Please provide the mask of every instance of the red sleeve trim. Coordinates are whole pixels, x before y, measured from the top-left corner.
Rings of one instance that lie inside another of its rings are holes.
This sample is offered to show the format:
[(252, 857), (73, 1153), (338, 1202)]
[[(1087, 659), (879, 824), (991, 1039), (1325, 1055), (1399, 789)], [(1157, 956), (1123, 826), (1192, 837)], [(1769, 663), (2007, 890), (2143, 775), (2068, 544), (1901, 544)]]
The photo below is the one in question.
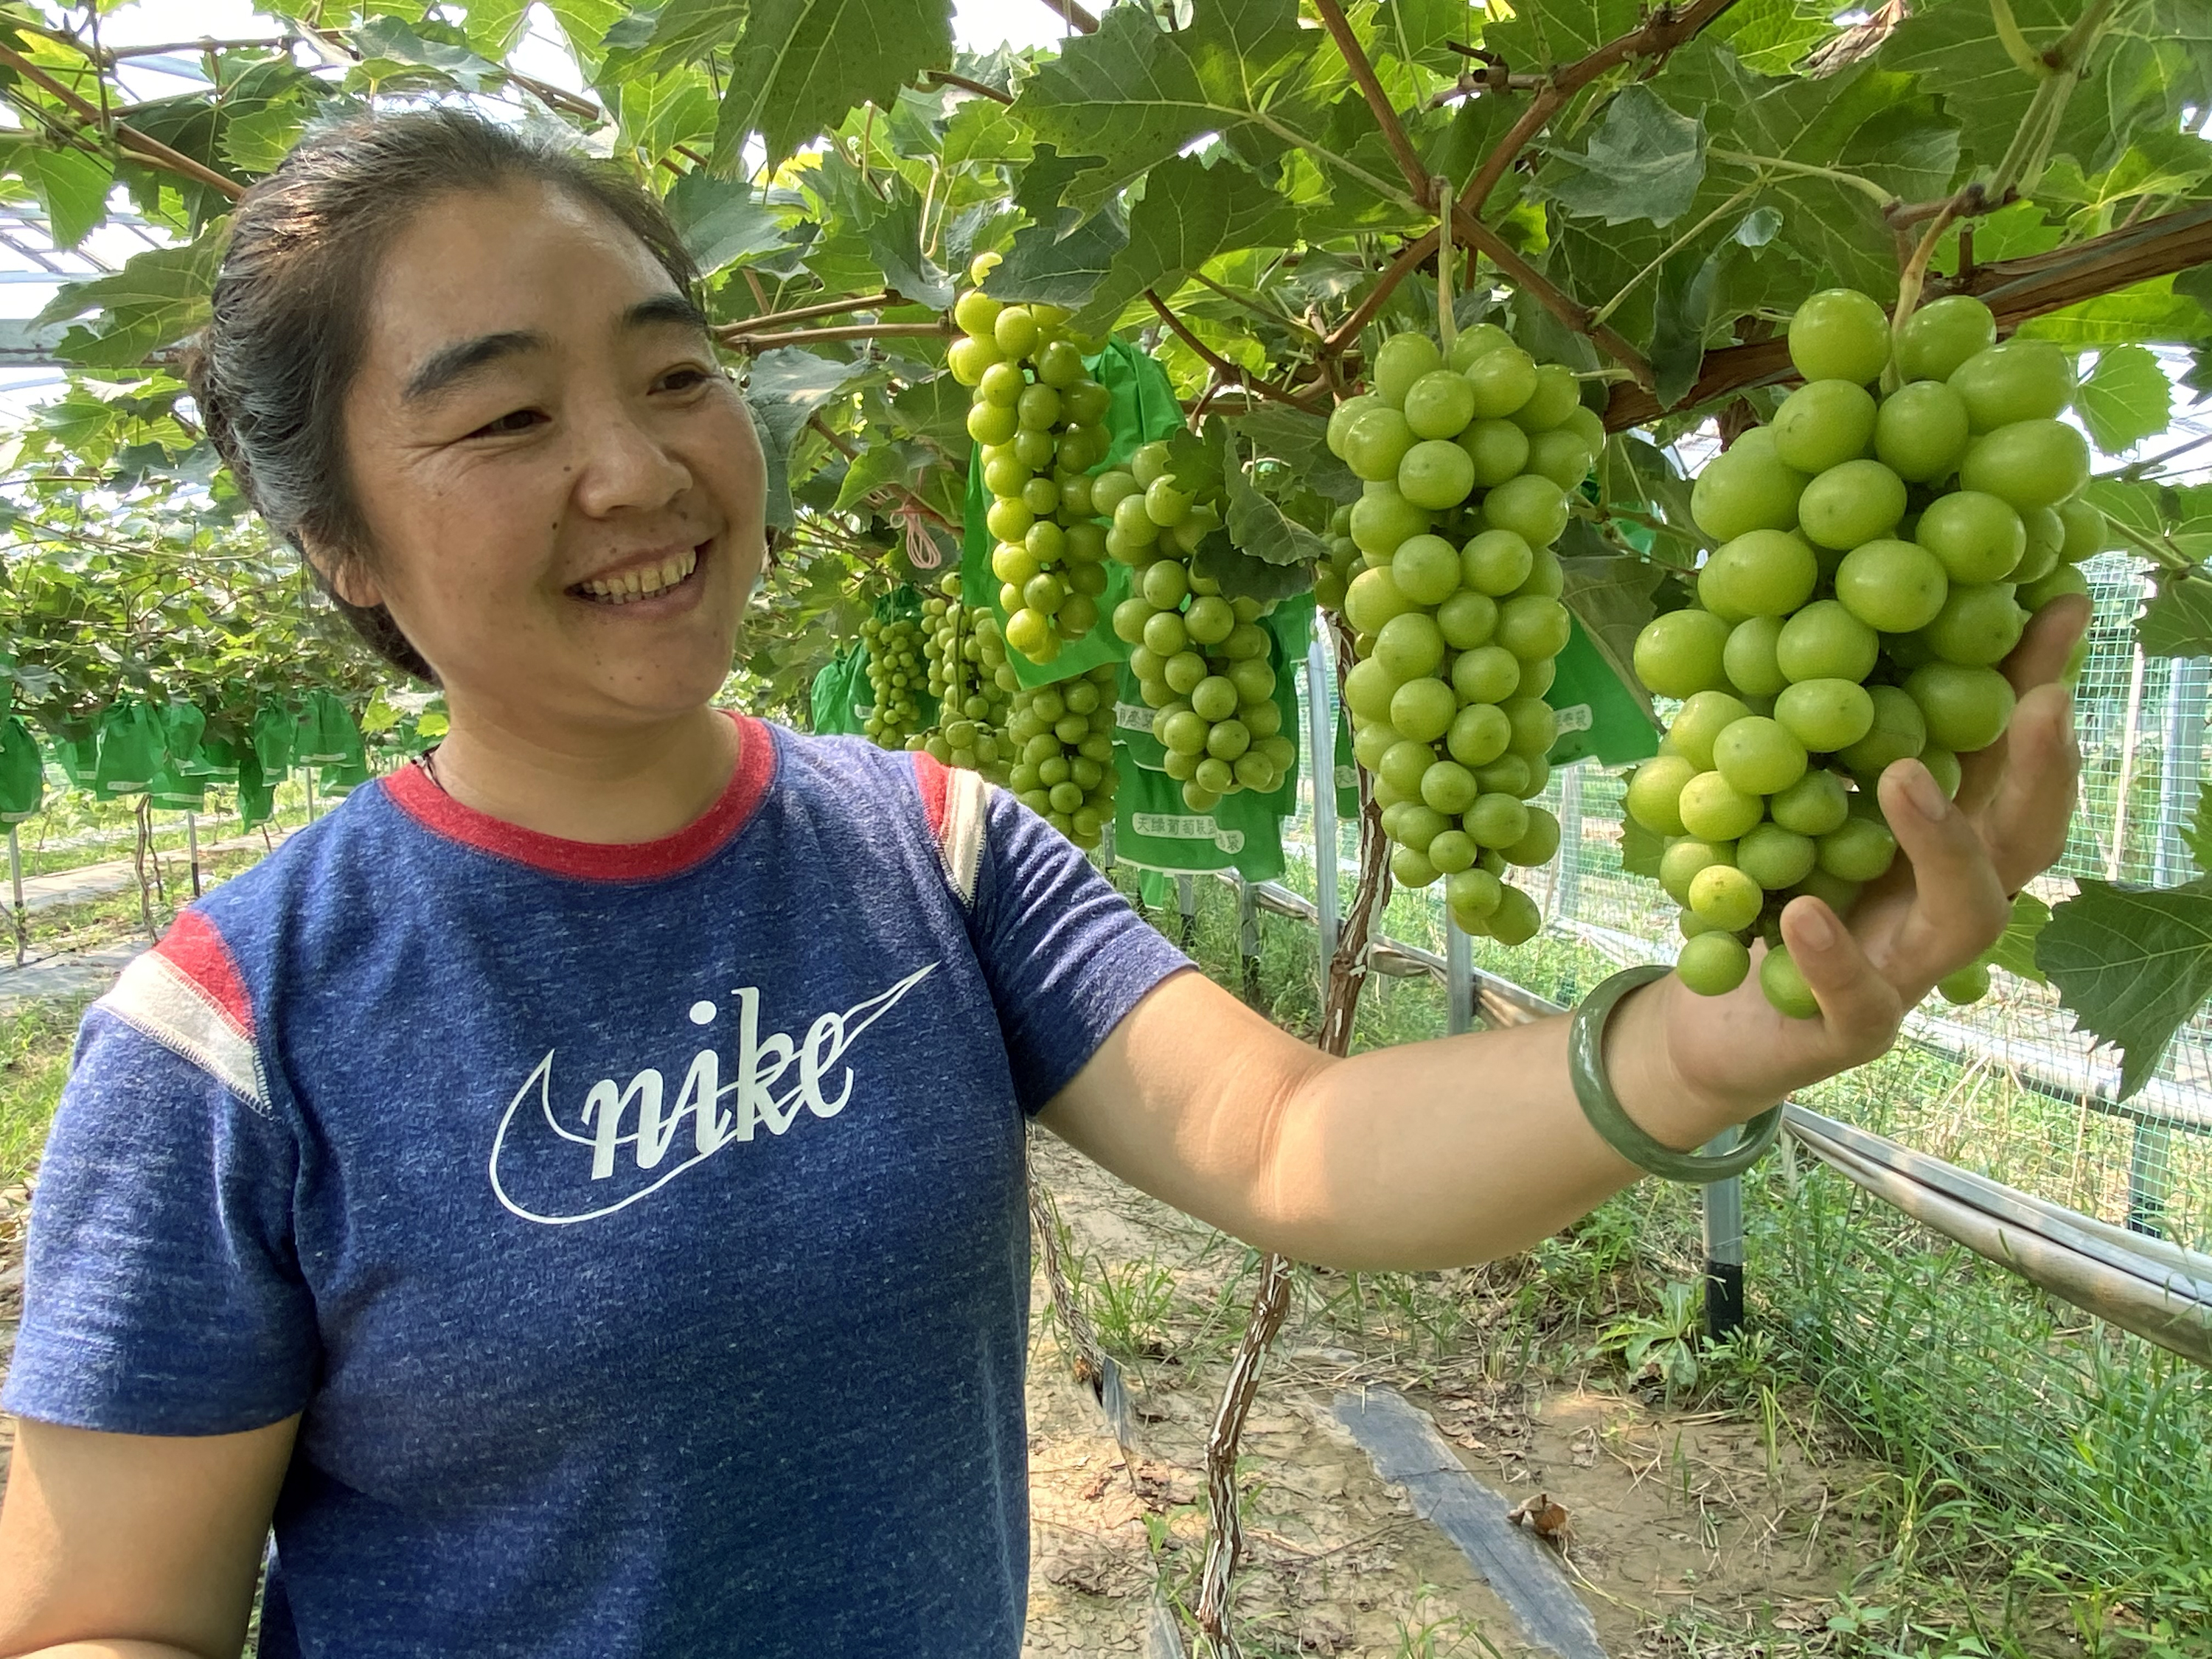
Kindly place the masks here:
[(775, 741), (771, 728), (754, 717), (732, 714), (740, 731), (739, 757), (722, 794), (698, 819), (668, 836), (641, 843), (603, 844), (570, 841), (515, 825), (459, 804), (432, 781), (418, 763), (408, 765), (379, 781), (387, 797), (424, 830), (478, 850), (555, 875), (590, 881), (623, 883), (663, 878), (696, 866), (724, 848), (748, 823), (773, 782), (776, 764)]
[(913, 757), (917, 781), (925, 817), (933, 838), (942, 841), (945, 831), (951, 770), (924, 750), (915, 750)]
[(252, 1002), (229, 949), (215, 926), (195, 909), (180, 911), (154, 951), (182, 975), (242, 1036), (251, 1038), (254, 1026)]

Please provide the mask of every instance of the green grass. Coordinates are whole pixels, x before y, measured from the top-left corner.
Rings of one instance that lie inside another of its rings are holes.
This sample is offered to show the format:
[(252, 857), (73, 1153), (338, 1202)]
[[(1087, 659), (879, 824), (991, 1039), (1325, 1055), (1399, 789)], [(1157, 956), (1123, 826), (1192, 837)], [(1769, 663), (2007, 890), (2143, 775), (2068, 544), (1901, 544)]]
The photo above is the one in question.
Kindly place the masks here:
[[(1828, 1631), (1808, 1633), (1802, 1645), (1756, 1644), (1685, 1617), (1668, 1634), (1681, 1655), (1865, 1655), (1869, 1659), (1948, 1659), (2048, 1653), (2063, 1635), (2094, 1659), (2203, 1659), (2212, 1653), (2212, 1376), (2057, 1301), (1915, 1224), (1810, 1161), (1775, 1158), (1745, 1180), (1751, 1328), (1734, 1344), (1699, 1346), (1692, 1393), (1760, 1421), (1766, 1436), (1813, 1431), (1777, 1420), (1778, 1401), (1849, 1437), (1887, 1466), (1878, 1498), (1883, 1558)], [(1680, 1287), (1702, 1277), (1698, 1200), (1691, 1189), (1645, 1182), (1522, 1258), (1445, 1274), (1346, 1276), (1301, 1268), (1294, 1316), (1325, 1319), (1415, 1368), (1475, 1352), (1493, 1378), (1613, 1366), (1634, 1337), (1680, 1328)], [(2111, 1211), (2107, 1170), (2126, 1169), (2127, 1124), (2028, 1091), (2006, 1073), (1911, 1046), (1808, 1093), (1805, 1103), (1942, 1157), (2087, 1207)], [(1302, 1035), (1316, 1024), (1312, 929), (1261, 913), (1256, 1004)], [(1550, 932), (1515, 951), (1477, 940), (1477, 965), (1565, 1003), (1613, 971), (1602, 952)], [(1442, 1035), (1444, 992), (1431, 981), (1371, 978), (1355, 1023), (1357, 1048)], [(1222, 983), (1241, 980), (1233, 890), (1202, 878), (1188, 950)], [(2200, 1244), (2212, 1204), (2212, 1161), (2202, 1138), (2176, 1138), (2168, 1206)], [(1381, 931), (1422, 945), (1426, 909), (1400, 899)], [(1173, 910), (1152, 917), (1180, 939)]]
[(0, 1013), (0, 1188), (23, 1181), (39, 1157), (67, 1073), (70, 1053), (85, 999), (71, 998), (27, 1002)]

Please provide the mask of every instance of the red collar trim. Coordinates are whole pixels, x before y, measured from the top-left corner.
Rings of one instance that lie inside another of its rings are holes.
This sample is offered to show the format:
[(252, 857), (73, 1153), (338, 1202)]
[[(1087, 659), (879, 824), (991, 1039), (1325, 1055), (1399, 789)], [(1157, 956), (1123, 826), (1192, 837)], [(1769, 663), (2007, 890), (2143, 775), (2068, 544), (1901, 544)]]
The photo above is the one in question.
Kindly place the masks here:
[(776, 765), (775, 744), (769, 726), (754, 717), (732, 714), (740, 731), (740, 753), (723, 794), (699, 818), (668, 836), (641, 843), (603, 844), (568, 840), (518, 826), (465, 805), (444, 792), (416, 762), (380, 780), (386, 796), (413, 820), (435, 835), (559, 877), (611, 883), (647, 881), (672, 876), (701, 864), (730, 842), (749, 820), (772, 782)]

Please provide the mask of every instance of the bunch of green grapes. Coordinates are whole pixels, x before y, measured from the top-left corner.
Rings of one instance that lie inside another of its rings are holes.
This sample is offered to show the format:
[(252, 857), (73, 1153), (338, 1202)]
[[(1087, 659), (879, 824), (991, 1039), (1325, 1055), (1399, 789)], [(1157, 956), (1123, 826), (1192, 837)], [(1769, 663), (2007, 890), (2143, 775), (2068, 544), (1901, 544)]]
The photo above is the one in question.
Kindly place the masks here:
[(1185, 805), (1194, 812), (1210, 811), (1223, 796), (1247, 789), (1273, 793), (1296, 763), (1296, 744), (1282, 732), (1269, 635), (1258, 623), (1273, 606), (1248, 597), (1226, 598), (1215, 580), (1192, 573), (1190, 559), (1196, 548), (1223, 520), (1219, 482), (1208, 479), (1203, 498), (1178, 486), (1165, 442), (1152, 442), (1137, 450), (1128, 469), (1106, 471), (1093, 481), (1093, 503), (1111, 519), (1108, 550), (1138, 573), (1133, 593), (1115, 609), (1111, 623), (1117, 636), (1131, 646), (1130, 664), (1146, 705), (1155, 710), (1152, 732), (1166, 750), (1163, 769), (1182, 784)]
[(885, 621), (871, 617), (861, 627), (867, 652), (867, 674), (874, 704), (862, 727), (867, 738), (884, 747), (902, 747), (908, 735), (920, 728), (920, 712), (916, 690), (925, 681), (921, 629), (913, 619), (902, 617)]
[(943, 578), (938, 592), (924, 599), (923, 614), (929, 630), (924, 642), (930, 693), (939, 700), (939, 726), (909, 741), (909, 746), (925, 749), (941, 763), (981, 772), (994, 781), (1005, 782), (1003, 728), (1008, 710), (1009, 693), (998, 677), (1012, 678), (997, 622), (988, 611), (963, 605), (961, 579), (956, 572)]
[(1086, 849), (1097, 846), (1104, 826), (1111, 821), (1119, 775), (1113, 759), (1115, 690), (1119, 665), (1106, 663), (1070, 680), (1014, 692), (1006, 729), (1012, 758), (1006, 787), (1077, 845)]
[[(2000, 668), (2034, 611), (2059, 594), (2088, 591), (2077, 562), (2106, 545), (2103, 515), (2077, 495), (2090, 473), (2086, 441), (2059, 417), (2075, 391), (2071, 359), (2048, 341), (1997, 342), (1990, 310), (1967, 295), (1929, 303), (1894, 335), (1879, 304), (1856, 290), (1830, 289), (1807, 299), (1789, 327), (1790, 354), (1806, 383), (1703, 470), (1692, 489), (1692, 515), (1718, 546), (1700, 569), (1695, 605), (1647, 624), (1635, 647), (1636, 672), (1653, 693), (1684, 700), (1656, 757), (1638, 770), (1627, 793), (1630, 815), (1666, 841), (1661, 879), (1683, 910), (1680, 974), (1692, 990), (1720, 995), (1743, 981), (1755, 933), (1769, 940), (1759, 981), (1772, 1006), (1799, 1018), (1819, 1012), (1778, 933), (1779, 910), (1795, 895), (1812, 892), (1846, 915), (1861, 887), (1887, 872), (1898, 850), (1875, 791), (1887, 765), (1915, 756), (1954, 794), (1963, 754), (1985, 748), (2007, 729), (2014, 696)], [(1941, 988), (1952, 1000), (1972, 1000), (1987, 988), (1986, 969), (1973, 968)]]
[(1568, 496), (1587, 477), (1605, 438), (1601, 420), (1581, 404), (1575, 376), (1560, 365), (1539, 364), (1500, 328), (1485, 324), (1459, 333), (1447, 353), (1425, 334), (1400, 333), (1376, 352), (1372, 392), (1340, 404), (1329, 420), (1328, 445), (1364, 483), (1361, 499), (1335, 515), (1329, 567), (1316, 577), (1320, 597), (1334, 599), (1354, 631), (1356, 663), (1342, 686), (1358, 760), (1373, 775), (1396, 881), (1411, 888), (1443, 880), (1449, 914), (1465, 931), (1517, 945), (1534, 934), (1541, 921), (1533, 901), (1502, 880), (1509, 867), (1547, 864), (1559, 845), (1557, 819), (1528, 802), (1546, 787), (1557, 723), (1544, 697), (1571, 629), (1553, 544), (1568, 522)]
[[(1082, 348), (1065, 331), (1069, 313), (1057, 307), (1006, 305), (973, 289), (959, 296), (953, 315), (966, 334), (951, 346), (948, 360), (956, 380), (975, 390), (966, 428), (981, 449), (981, 476), (992, 498), (986, 521), (995, 544), (990, 566), (1000, 581), (1007, 645), (1036, 665), (1054, 661), (1063, 645), (1087, 635), (1098, 620), (1097, 599), (1105, 588), (1105, 530), (1095, 519), (1089, 470), (1105, 459), (1111, 441), (1104, 425), (1111, 397), (1085, 369)], [(978, 283), (998, 258), (983, 254), (970, 273)]]

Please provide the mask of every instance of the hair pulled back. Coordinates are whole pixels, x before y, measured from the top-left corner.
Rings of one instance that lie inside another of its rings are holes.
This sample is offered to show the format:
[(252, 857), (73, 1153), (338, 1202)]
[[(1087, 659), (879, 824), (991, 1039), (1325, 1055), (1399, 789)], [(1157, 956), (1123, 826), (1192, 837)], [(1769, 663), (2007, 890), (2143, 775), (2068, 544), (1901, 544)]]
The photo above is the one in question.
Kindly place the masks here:
[[(213, 291), (211, 319), (185, 354), (186, 380), (210, 437), (255, 510), (293, 547), (348, 622), (386, 661), (434, 684), (435, 675), (383, 606), (354, 606), (334, 591), (332, 575), (349, 562), (373, 570), (376, 559), (347, 464), (344, 402), (365, 353), (368, 304), (383, 258), (404, 228), (427, 205), (453, 194), (492, 191), (520, 180), (549, 185), (603, 212), (636, 236), (684, 293), (695, 293), (699, 272), (658, 200), (613, 163), (590, 157), (556, 137), (496, 124), (465, 109), (437, 108), (356, 118), (313, 131), (238, 204)], [(308, 554), (310, 547), (334, 564), (329, 570)]]

